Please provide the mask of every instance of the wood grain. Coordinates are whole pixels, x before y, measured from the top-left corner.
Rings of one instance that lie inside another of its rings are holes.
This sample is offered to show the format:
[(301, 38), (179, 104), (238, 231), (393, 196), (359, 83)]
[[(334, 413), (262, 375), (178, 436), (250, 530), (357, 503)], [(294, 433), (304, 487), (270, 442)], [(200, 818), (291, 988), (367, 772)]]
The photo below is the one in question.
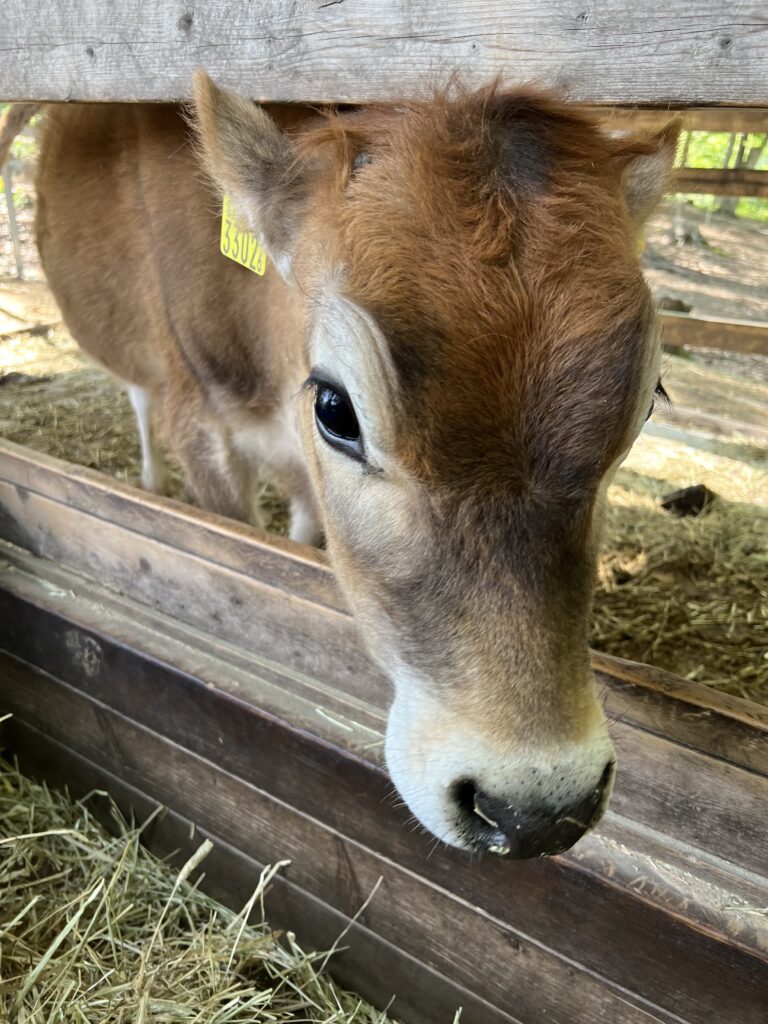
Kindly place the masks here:
[(722, 350), (768, 355), (768, 325), (759, 321), (729, 320), (701, 317), (692, 317), (687, 314), (664, 311), (660, 314), (662, 333), (662, 343), (671, 346), (686, 346), (710, 348)]
[(501, 74), (508, 81), (536, 81), (565, 89), (572, 97), (595, 103), (636, 103), (685, 106), (717, 103), (764, 105), (768, 102), (768, 22), (762, 0), (692, 0), (662, 7), (654, 0), (604, 0), (599, 4), (522, 0), (467, 0), (460, 4), (434, 4), (424, 0), (302, 0), (289, 4), (274, 0), (246, 4), (213, 0), (206, 3), (145, 4), (135, 0), (60, 0), (54, 5), (35, 0), (5, 0), (0, 28), (0, 100), (174, 100), (188, 98), (193, 69), (204, 66), (220, 83), (262, 100), (365, 101), (418, 93), (458, 71), (471, 86)]
[[(768, 934), (762, 909), (768, 901), (764, 851), (768, 796), (765, 710), (648, 667), (595, 655), (598, 680), (605, 686), (620, 767), (611, 810), (600, 828), (564, 857), (516, 864), (489, 857), (477, 862), (414, 831), (382, 768), (382, 739), (390, 690), (362, 652), (351, 619), (337, 598), (331, 574), (319, 556), (217, 520), (9, 445), (0, 452), (0, 588), (0, 705), (14, 713), (13, 733), (21, 746), (25, 729), (37, 730), (37, 743), (61, 754), (60, 776), (74, 763), (91, 762), (93, 780), (105, 771), (148, 798), (162, 801), (258, 862), (292, 854), (290, 883), (321, 923), (353, 912), (379, 874), (385, 876), (386, 905), (369, 908), (362, 926), (375, 937), (367, 949), (402, 950), (401, 973), (417, 993), (428, 978), (469, 993), (481, 1021), (680, 1022), (759, 1021), (768, 980)], [(561, 1001), (574, 992), (576, 1011)], [(508, 992), (525, 992), (512, 1006)]]
[[(137, 489), (105, 476), (0, 439), (0, 537), (80, 573), (86, 573), (103, 584), (194, 627), (215, 633), (215, 641), (230, 641), (297, 671), (315, 666), (314, 678), (320, 677), (383, 709), (389, 704), (389, 684), (366, 658), (323, 553)], [(749, 732), (741, 734), (739, 745), (755, 731), (747, 749), (763, 748), (768, 722), (765, 709), (741, 698), (729, 696), (654, 668), (595, 654), (595, 665), (602, 681), (646, 689), (691, 703), (695, 712), (704, 708), (742, 722)], [(673, 718), (685, 724), (682, 716), (667, 716), (666, 727), (674, 734)], [(642, 702), (634, 701), (635, 712), (643, 716)], [(627, 713), (625, 700), (617, 711)], [(679, 706), (670, 700), (667, 709)]]
[(339, 611), (346, 608), (336, 586), (332, 572), (322, 551), (180, 502), (141, 490), (94, 470), (72, 464), (0, 438), (0, 478), (12, 484), (23, 507), (28, 492), (33, 492), (100, 520), (123, 527), (132, 533), (151, 537), (184, 552), (202, 557), (224, 567), (234, 569), (290, 593), (299, 593), (317, 603)]
[[(409, 834), (406, 815), (391, 803), (385, 777), (376, 764), (381, 748), (369, 742), (365, 751), (345, 728), (333, 734), (330, 721), (348, 722), (359, 719), (360, 707), (316, 719), (303, 717), (287, 691), (282, 708), (270, 702), (258, 677), (247, 691), (231, 688), (229, 664), (213, 651), (206, 666), (201, 652), (189, 652), (189, 663), (202, 672), (199, 682), (169, 666), (158, 666), (151, 650), (139, 657), (128, 645), (140, 650), (151, 646), (138, 629), (130, 602), (123, 612), (134, 633), (115, 628), (115, 609), (110, 606), (105, 629), (103, 604), (83, 593), (79, 599), (92, 616), (90, 624), (71, 612), (61, 577), (56, 585), (41, 577), (35, 618), (21, 615), (17, 608), (32, 600), (28, 570), (6, 579), (7, 592), (26, 593), (26, 601), (14, 602), (7, 597), (0, 608), (0, 621), (6, 624), (4, 644), (124, 716), (139, 717), (146, 727), (162, 730), (167, 741), (216, 763), (220, 768), (309, 813), (321, 813), (330, 826), (416, 871), (435, 870), (438, 884), (461, 886), (462, 896), (497, 914), (510, 896), (501, 878), (494, 884), (495, 863), (486, 863), (480, 882), (491, 890), (478, 890), (455, 870), (464, 858), (447, 850), (436, 858), (427, 838)], [(654, 908), (681, 915), (721, 937), (738, 934), (747, 943), (751, 924), (762, 920), (748, 911), (765, 899), (745, 885), (744, 868), (760, 865), (767, 785), (749, 772), (737, 774), (688, 750), (622, 726), (618, 740), (620, 769), (613, 806), (625, 816), (608, 815), (606, 841), (593, 837), (598, 846), (582, 864), (633, 902), (649, 892), (635, 892), (639, 879), (651, 885)], [(26, 707), (16, 709), (29, 716), (31, 700), (57, 723), (66, 701), (46, 695), (39, 685), (35, 695), (25, 691)], [(541, 918), (542, 905), (525, 904), (515, 912), (524, 914), (528, 932), (545, 939), (558, 924)], [(729, 855), (741, 866), (735, 874), (714, 877), (704, 868), (710, 855), (709, 850), (724, 866)], [(83, 714), (77, 711), (65, 727), (69, 741), (82, 746)], [(320, 736), (346, 753), (323, 764), (317, 760), (323, 749), (312, 736)], [(611, 950), (599, 952), (602, 940), (593, 935), (591, 955), (607, 957)], [(542, 892), (555, 892), (549, 861)], [(656, 824), (664, 825), (646, 854), (645, 848)], [(562, 893), (557, 906), (561, 906), (575, 898)], [(156, 635), (164, 624), (157, 619), (151, 634)], [(614, 837), (617, 825), (624, 834), (619, 844)], [(699, 895), (699, 904), (691, 898), (690, 884)], [(759, 934), (753, 933), (754, 948), (761, 948)], [(89, 667), (82, 659), (85, 651), (92, 653)], [(627, 814), (633, 819), (630, 834), (625, 823)], [(276, 719), (281, 713), (290, 717), (280, 725)], [(73, 629), (82, 641), (72, 644)], [(117, 631), (120, 644), (109, 637)], [(13, 674), (3, 665), (5, 678)]]
[(750, 196), (762, 198), (768, 197), (768, 172), (742, 168), (732, 169), (683, 167), (678, 170), (675, 177), (676, 191), (684, 193), (697, 193), (736, 196)]
[[(440, 973), (449, 969), (452, 978), (495, 1005), (504, 1005), (507, 993), (515, 992), (514, 1016), (532, 1024), (547, 1021), (575, 1024), (648, 1019), (671, 1020), (670, 1009), (699, 1024), (715, 1024), (725, 1019), (758, 1022), (764, 963), (754, 955), (707, 936), (705, 928), (688, 933), (672, 916), (661, 925), (645, 900), (634, 898), (622, 908), (622, 896), (597, 893), (604, 883), (590, 873), (581, 876), (557, 867), (556, 862), (516, 865), (493, 860), (475, 864), (455, 852), (441, 851), (426, 860), (414, 856), (413, 839), (404, 830), (392, 836), (380, 826), (369, 829), (367, 843), (349, 839), (347, 831), (324, 823), (327, 803), (315, 803), (315, 815), (294, 811), (289, 800), (280, 800), (152, 732), (44, 677), (17, 676), (6, 662), (10, 707), (33, 726), (64, 738), (86, 757), (261, 861), (289, 857), (288, 879), (349, 915), (357, 910), (380, 876), (383, 889), (362, 917), (364, 924)], [(577, 949), (579, 960), (601, 957), (615, 978), (594, 978), (550, 948), (554, 943)], [(357, 819), (376, 818), (377, 789), (357, 789), (356, 798), (342, 787), (333, 794), (342, 803), (354, 798)], [(541, 917), (548, 918), (546, 949), (525, 935), (541, 930)], [(277, 749), (272, 745), (253, 751), (256, 759), (273, 758)], [(584, 919), (584, 906), (601, 907), (596, 919)], [(304, 771), (298, 769), (293, 788), (301, 787)], [(485, 907), (481, 918), (473, 907)], [(633, 1004), (644, 1013), (630, 1013)]]

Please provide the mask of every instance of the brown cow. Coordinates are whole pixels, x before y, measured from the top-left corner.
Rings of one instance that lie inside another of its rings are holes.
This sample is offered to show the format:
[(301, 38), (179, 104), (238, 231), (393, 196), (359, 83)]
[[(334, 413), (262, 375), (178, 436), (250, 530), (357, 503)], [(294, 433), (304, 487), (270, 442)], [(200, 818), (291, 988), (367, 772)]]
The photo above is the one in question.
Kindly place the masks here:
[[(650, 298), (636, 258), (639, 228), (669, 181), (677, 133), (675, 126), (649, 138), (609, 138), (580, 111), (534, 89), (451, 91), (424, 102), (402, 102), (324, 116), (273, 114), (200, 78), (196, 87), (196, 147), (179, 110), (166, 107), (57, 107), (46, 114), (38, 181), (38, 238), (45, 271), (74, 337), (128, 387), (141, 428), (145, 486), (163, 487), (152, 435), (153, 414), (202, 506), (241, 518), (252, 518), (255, 475), (273, 479), (291, 499), (293, 538), (310, 541), (323, 526), (334, 566), (369, 648), (396, 687), (385, 752), (395, 784), (417, 818), (440, 839), (465, 849), (533, 856), (565, 850), (600, 818), (612, 785), (614, 756), (590, 671), (587, 636), (602, 500), (607, 483), (646, 419), (658, 380), (659, 349)], [(269, 270), (260, 278), (218, 254), (220, 206), (199, 164), (200, 154), (210, 179), (229, 194), (269, 255)]]

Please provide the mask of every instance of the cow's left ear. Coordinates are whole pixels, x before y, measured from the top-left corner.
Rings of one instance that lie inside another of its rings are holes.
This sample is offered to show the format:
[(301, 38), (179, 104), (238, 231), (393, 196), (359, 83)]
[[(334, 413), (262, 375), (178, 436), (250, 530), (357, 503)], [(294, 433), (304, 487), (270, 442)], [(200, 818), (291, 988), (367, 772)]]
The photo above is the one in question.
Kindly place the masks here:
[(617, 141), (616, 159), (621, 169), (623, 187), (630, 216), (637, 226), (641, 226), (654, 210), (664, 194), (672, 189), (674, 182), (674, 164), (681, 127), (681, 121), (672, 121), (652, 136), (641, 139), (635, 137)]
[(285, 279), (290, 277), (292, 257), (306, 193), (306, 174), (290, 140), (269, 115), (256, 104), (236, 94), (217, 87), (206, 73), (199, 71), (194, 76), (194, 108), (191, 120), (199, 140), (202, 159), (208, 173), (220, 190), (231, 196), (245, 224), (259, 240), (278, 271)]

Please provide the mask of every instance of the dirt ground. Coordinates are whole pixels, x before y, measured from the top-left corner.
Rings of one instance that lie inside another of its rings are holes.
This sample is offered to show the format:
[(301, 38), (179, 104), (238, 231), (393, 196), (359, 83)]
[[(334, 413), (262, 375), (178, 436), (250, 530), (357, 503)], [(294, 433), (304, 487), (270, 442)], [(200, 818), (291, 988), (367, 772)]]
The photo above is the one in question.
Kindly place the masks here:
[[(673, 403), (669, 411), (658, 409), (610, 488), (594, 616), (593, 646), (621, 657), (652, 662), (686, 677), (768, 704), (768, 358), (700, 351), (665, 358), (664, 381)], [(41, 279), (30, 234), (31, 205), (20, 212), (28, 282), (16, 281), (5, 221), (0, 213), (0, 435), (64, 459), (95, 468), (134, 484), (138, 483), (138, 441), (130, 407), (122, 389), (87, 361), (61, 324), (58, 311)], [(699, 231), (704, 242), (678, 248), (671, 239), (672, 209), (668, 206), (650, 226), (645, 254), (649, 278), (656, 295), (684, 300), (695, 314), (768, 320), (768, 228), (686, 209), (686, 222)], [(707, 514), (678, 520), (658, 507), (659, 497), (686, 485), (705, 483), (718, 497)], [(284, 530), (285, 511), (277, 496), (268, 492), (264, 499), (274, 528)], [(184, 494), (179, 472), (171, 477), (175, 497)]]
[(673, 234), (674, 205), (670, 202), (663, 206), (646, 228), (644, 258), (646, 274), (655, 296), (679, 299), (688, 304), (692, 315), (768, 322), (768, 224), (708, 213), (687, 205), (682, 207), (684, 229), (700, 240), (686, 245), (676, 245)]

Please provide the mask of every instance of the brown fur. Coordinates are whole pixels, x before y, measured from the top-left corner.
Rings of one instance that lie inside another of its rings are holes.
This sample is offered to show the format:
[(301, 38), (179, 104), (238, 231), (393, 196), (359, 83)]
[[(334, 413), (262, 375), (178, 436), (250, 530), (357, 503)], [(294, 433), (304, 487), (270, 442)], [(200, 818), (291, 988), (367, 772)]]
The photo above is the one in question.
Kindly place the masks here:
[(183, 466), (193, 496), (206, 508), (243, 519), (250, 518), (244, 460), (231, 451), (228, 467), (217, 467), (210, 447), (222, 434), (222, 426), (256, 423), (273, 412), (287, 383), (281, 340), (286, 332), (299, 332), (300, 310), (293, 314), (284, 283), (271, 271), (263, 280), (219, 255), (220, 211), (192, 150), (189, 132), (178, 110), (170, 107), (81, 105), (49, 108), (44, 121), (37, 181), (37, 239), (44, 270), (70, 330), (85, 350), (119, 378), (151, 391), (164, 438)]
[[(197, 82), (198, 155), (178, 110), (163, 108), (59, 108), (48, 113), (38, 180), (38, 237), (45, 270), (75, 338), (117, 376), (151, 391), (168, 442), (182, 462), (196, 498), (207, 507), (246, 518), (250, 466), (231, 438), (268, 425), (296, 398), (309, 371), (312, 332), (337, 296), (368, 315), (381, 331), (395, 378), (369, 381), (387, 412), (386, 464), (358, 477), (316, 437), (307, 393), (300, 407), (306, 466), (289, 454), (269, 472), (292, 494), (308, 498), (310, 474), (336, 568), (372, 652), (386, 669), (396, 659), (440, 696), (441, 713), (420, 726), (410, 758), (427, 764), (446, 735), (481, 735), (495, 749), (592, 742), (601, 727), (588, 666), (587, 629), (599, 520), (599, 494), (607, 472), (632, 441), (648, 402), (653, 356), (651, 303), (637, 260), (638, 228), (665, 186), (677, 135), (674, 127), (647, 139), (611, 139), (576, 109), (535, 90), (451, 90), (424, 103), (406, 102), (319, 117), (307, 111), (277, 112), (277, 123), (258, 107), (218, 90), (204, 78)], [(198, 169), (200, 156), (210, 176), (233, 196), (274, 259), (263, 281), (218, 254), (218, 202)]]

